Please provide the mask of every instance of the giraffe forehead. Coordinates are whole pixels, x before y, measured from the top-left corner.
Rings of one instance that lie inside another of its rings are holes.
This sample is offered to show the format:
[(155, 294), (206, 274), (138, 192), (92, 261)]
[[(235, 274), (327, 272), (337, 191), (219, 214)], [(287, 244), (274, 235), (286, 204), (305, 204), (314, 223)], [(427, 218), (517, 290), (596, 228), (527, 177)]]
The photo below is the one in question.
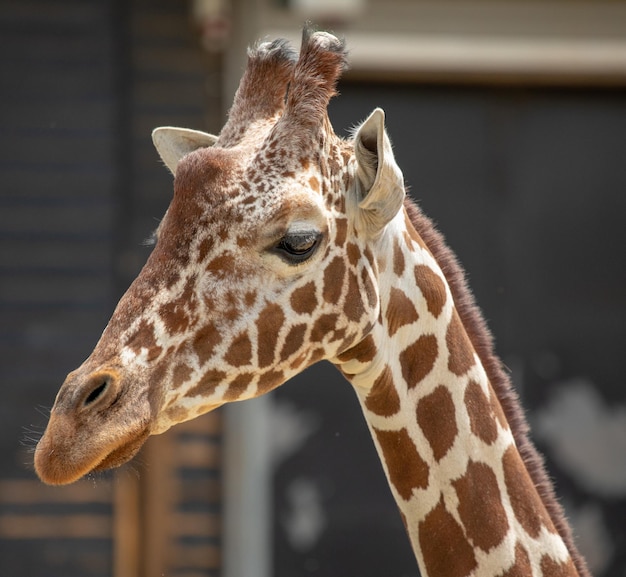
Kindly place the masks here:
[[(177, 168), (175, 183), (175, 192), (170, 211), (178, 229), (195, 230), (195, 224), (200, 223), (204, 229), (212, 223), (228, 224), (231, 229), (240, 223), (246, 227), (283, 220), (306, 218), (316, 212), (313, 207), (322, 208), (324, 203), (329, 204), (329, 198), (324, 198), (322, 192), (329, 192), (331, 179), (327, 165), (322, 166), (317, 155), (312, 153), (312, 159), (286, 147), (277, 152), (276, 143), (271, 141), (257, 149), (235, 148), (207, 148), (194, 151), (182, 159)], [(342, 191), (333, 189), (333, 193), (340, 195)], [(343, 173), (336, 165), (336, 171)]]
[(201, 196), (213, 196), (217, 202), (233, 195), (235, 191), (234, 183), (241, 178), (242, 170), (242, 156), (233, 149), (228, 149), (211, 147), (198, 149), (184, 156), (177, 165), (174, 184), (175, 195), (185, 197), (200, 195)]

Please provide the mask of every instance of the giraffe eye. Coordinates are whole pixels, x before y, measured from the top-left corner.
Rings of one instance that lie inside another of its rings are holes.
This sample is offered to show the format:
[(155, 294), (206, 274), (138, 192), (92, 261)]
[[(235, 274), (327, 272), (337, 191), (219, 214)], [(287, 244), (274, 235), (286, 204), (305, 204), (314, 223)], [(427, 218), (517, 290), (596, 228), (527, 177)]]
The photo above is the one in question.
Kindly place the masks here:
[(302, 231), (304, 232), (291, 233), (284, 235), (275, 247), (273, 251), (290, 264), (297, 264), (303, 262), (312, 256), (319, 244), (322, 236), (318, 231)]

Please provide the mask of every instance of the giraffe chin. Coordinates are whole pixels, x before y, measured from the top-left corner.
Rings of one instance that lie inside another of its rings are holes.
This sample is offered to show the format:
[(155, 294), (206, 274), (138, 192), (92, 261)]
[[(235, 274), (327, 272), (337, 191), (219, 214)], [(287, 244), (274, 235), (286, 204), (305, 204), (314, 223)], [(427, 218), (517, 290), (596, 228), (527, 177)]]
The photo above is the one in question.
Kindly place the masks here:
[(98, 451), (94, 451), (93, 447), (85, 446), (77, 450), (77, 445), (72, 443), (64, 443), (64, 439), (56, 439), (52, 436), (45, 434), (39, 442), (35, 452), (35, 470), (42, 482), (51, 485), (66, 485), (77, 481), (89, 473), (102, 471), (120, 466), (134, 457), (150, 435), (150, 427), (145, 427), (126, 435), (115, 443), (107, 444)]
[(111, 452), (91, 470), (94, 472), (102, 471), (118, 467), (124, 464), (134, 457), (141, 448), (151, 433), (148, 429), (145, 429), (139, 436), (132, 440), (123, 444)]

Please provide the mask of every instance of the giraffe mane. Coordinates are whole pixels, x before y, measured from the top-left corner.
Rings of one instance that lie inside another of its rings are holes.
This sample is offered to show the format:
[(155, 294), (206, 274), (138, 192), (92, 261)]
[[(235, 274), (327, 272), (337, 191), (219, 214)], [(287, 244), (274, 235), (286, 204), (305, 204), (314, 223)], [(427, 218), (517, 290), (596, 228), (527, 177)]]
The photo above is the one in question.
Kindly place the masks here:
[(576, 547), (562, 508), (556, 497), (553, 486), (546, 471), (543, 459), (529, 438), (529, 427), (517, 393), (500, 360), (495, 353), (493, 339), (482, 314), (467, 284), (464, 271), (453, 251), (446, 244), (443, 236), (436, 228), (431, 219), (427, 217), (408, 195), (404, 205), (411, 222), (439, 264), (450, 288), (459, 315), (477, 354), (481, 361), (511, 428), (514, 439), (525, 466), (554, 525), (564, 542), (581, 577), (591, 577), (585, 561)]

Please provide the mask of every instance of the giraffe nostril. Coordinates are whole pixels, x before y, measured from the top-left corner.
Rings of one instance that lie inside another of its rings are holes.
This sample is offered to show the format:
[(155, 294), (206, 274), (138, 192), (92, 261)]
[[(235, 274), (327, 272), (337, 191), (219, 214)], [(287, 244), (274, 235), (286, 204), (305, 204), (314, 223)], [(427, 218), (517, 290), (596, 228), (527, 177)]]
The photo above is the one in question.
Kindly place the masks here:
[(101, 397), (104, 393), (108, 387), (108, 381), (104, 380), (92, 390), (89, 394), (85, 399), (83, 403), (84, 406), (88, 406), (93, 403)]

